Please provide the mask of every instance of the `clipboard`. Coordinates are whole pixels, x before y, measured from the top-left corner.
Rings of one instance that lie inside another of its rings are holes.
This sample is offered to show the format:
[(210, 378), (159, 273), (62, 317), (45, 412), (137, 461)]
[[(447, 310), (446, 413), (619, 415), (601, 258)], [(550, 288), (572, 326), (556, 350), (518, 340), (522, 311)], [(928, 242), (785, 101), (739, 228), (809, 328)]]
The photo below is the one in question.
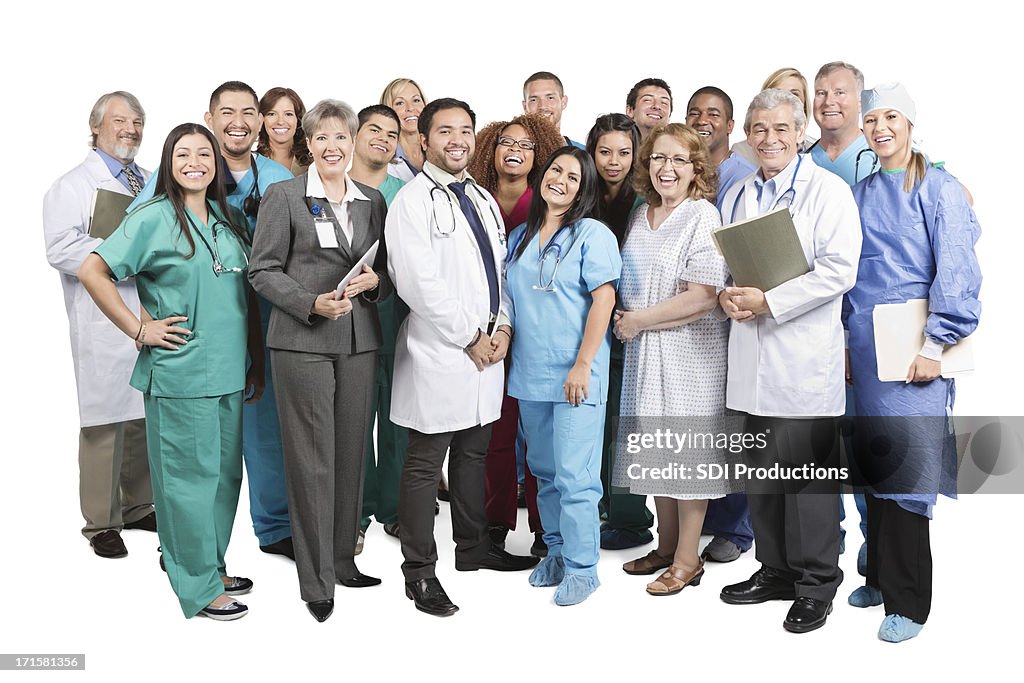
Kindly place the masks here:
[(345, 289), (352, 279), (361, 273), (363, 265), (371, 265), (375, 260), (379, 245), (379, 239), (371, 245), (367, 251), (341, 280), (338, 285), (335, 292), (335, 300), (341, 300)]
[[(878, 304), (873, 309), (874, 338), (878, 380), (883, 382), (898, 381), (904, 382), (911, 364), (919, 353), (924, 340), (924, 330), (928, 314), (928, 299), (912, 299), (902, 304)], [(961, 339), (957, 344), (945, 347), (941, 360), (941, 376), (945, 378), (956, 378), (970, 375), (975, 370), (972, 335)]]
[(88, 232), (89, 236), (105, 240), (118, 228), (125, 217), (128, 207), (136, 200), (134, 196), (98, 188), (94, 196), (90, 214), (90, 220)]

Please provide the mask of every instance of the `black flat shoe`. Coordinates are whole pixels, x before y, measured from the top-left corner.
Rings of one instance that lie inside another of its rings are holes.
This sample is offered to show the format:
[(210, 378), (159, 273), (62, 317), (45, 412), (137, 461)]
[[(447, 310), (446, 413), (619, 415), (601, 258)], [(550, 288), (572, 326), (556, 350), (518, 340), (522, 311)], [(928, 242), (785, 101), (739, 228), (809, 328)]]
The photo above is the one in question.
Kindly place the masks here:
[(287, 557), (294, 562), (295, 558), (292, 537), (288, 537), (270, 544), (260, 546), (260, 550), (265, 553), (281, 555)]
[(776, 570), (766, 567), (762, 567), (747, 580), (739, 583), (725, 586), (721, 591), (720, 598), (725, 602), (731, 604), (757, 604), (773, 600), (795, 600), (795, 591), (793, 582)]
[(354, 576), (350, 577), (339, 578), (338, 581), (341, 585), (351, 588), (360, 588), (380, 585), (382, 583), (381, 579), (370, 576), (357, 572)]
[(118, 531), (116, 530), (105, 530), (93, 536), (89, 541), (90, 545), (97, 556), (110, 559), (126, 557), (128, 552)]
[(383, 525), (384, 532), (388, 535), (396, 538), (400, 538), (400, 526), (398, 522), (394, 522), (392, 523), (388, 523)]
[(334, 599), (331, 599), (307, 602), (306, 605), (309, 612), (318, 622), (324, 622), (332, 615), (334, 608)]
[(548, 548), (543, 538), (543, 532), (536, 532), (534, 542), (531, 546), (530, 550), (530, 554), (538, 558), (545, 558), (548, 554)]
[(450, 616), (459, 610), (458, 606), (451, 602), (440, 583), (435, 577), (406, 582), (406, 596), (413, 601), (417, 609), (430, 615), (442, 617)]
[(136, 530), (142, 530), (152, 532), (157, 532), (157, 524), (155, 512), (151, 512), (140, 519), (133, 522), (124, 523), (123, 528), (127, 530), (135, 529)]
[(520, 571), (531, 568), (538, 564), (540, 559), (534, 556), (521, 556), (513, 555), (492, 544), (486, 555), (480, 560), (476, 562), (464, 562), (457, 559), (455, 565), (457, 571), (475, 571), (481, 569), (487, 569), (497, 571)]
[(832, 611), (833, 607), (832, 603), (807, 597), (800, 597), (795, 600), (786, 617), (783, 626), (787, 631), (795, 633), (804, 633), (818, 629), (825, 624), (827, 617)]

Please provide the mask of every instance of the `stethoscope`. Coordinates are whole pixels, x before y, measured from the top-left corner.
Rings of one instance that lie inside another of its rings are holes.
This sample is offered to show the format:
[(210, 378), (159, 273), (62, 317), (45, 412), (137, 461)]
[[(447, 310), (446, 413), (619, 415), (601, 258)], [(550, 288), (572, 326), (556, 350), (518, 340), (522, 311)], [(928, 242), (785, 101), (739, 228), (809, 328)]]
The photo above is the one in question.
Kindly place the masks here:
[[(448, 190), (436, 180), (427, 173), (421, 173), (433, 183), (429, 192), (432, 208), (433, 221), (438, 234), (443, 237), (449, 237), (455, 232), (456, 224), (454, 206)], [(506, 239), (502, 227), (504, 223), (502, 218), (495, 212), (494, 207), (475, 182), (470, 182), (466, 185), (472, 187), (489, 208), (498, 228), (500, 244), (504, 245)], [(443, 227), (438, 218), (437, 208), (438, 203), (434, 192), (438, 192), (443, 196), (447, 203), (448, 212), (451, 219), (447, 227)]]
[[(855, 158), (855, 166), (854, 185), (860, 180), (859, 171), (862, 157), (866, 153), (871, 153), (873, 156), (871, 167), (869, 173), (865, 175), (865, 178), (876, 172), (879, 167), (879, 163), (877, 157), (870, 148), (865, 148), (860, 150)], [(813, 148), (817, 146), (819, 141), (817, 141), (806, 151), (810, 152)]]
[[(782, 201), (788, 197), (787, 207), (791, 208), (795, 202), (796, 197), (795, 188), (795, 184), (803, 159), (803, 155), (797, 154), (797, 164), (792, 176), (789, 188), (779, 196), (775, 200), (769, 210), (769, 212), (778, 208)], [(737, 207), (745, 192), (745, 184), (741, 186), (733, 204), (730, 223), (734, 223), (736, 219), (735, 215)]]
[[(535, 291), (557, 292), (557, 288), (552, 285), (556, 277), (558, 268), (564, 255), (569, 253), (577, 240), (577, 229), (575, 223), (570, 226), (562, 226), (551, 239), (539, 256), (538, 283), (532, 287)], [(544, 283), (544, 264), (552, 251), (554, 255), (554, 265), (550, 277)], [(515, 244), (508, 252), (511, 257), (506, 259), (505, 270), (506, 278), (509, 261), (513, 258), (516, 251), (526, 237), (526, 229), (523, 234)], [(563, 252), (562, 244), (558, 242), (558, 238), (567, 227), (570, 231), (570, 240)]]
[[(217, 227), (220, 225), (228, 225), (216, 216), (208, 200), (207, 205), (208, 214), (214, 217), (214, 221), (211, 226), (211, 230), (213, 237), (213, 243), (212, 248), (209, 242), (192, 220), (191, 216), (187, 216), (193, 230), (200, 238), (210, 255), (213, 262), (213, 273), (218, 277), (223, 273), (238, 273), (243, 272), (245, 268), (239, 267), (225, 267), (220, 257), (217, 236)], [(242, 254), (245, 261), (245, 266), (248, 267), (249, 261), (244, 249), (242, 249)]]

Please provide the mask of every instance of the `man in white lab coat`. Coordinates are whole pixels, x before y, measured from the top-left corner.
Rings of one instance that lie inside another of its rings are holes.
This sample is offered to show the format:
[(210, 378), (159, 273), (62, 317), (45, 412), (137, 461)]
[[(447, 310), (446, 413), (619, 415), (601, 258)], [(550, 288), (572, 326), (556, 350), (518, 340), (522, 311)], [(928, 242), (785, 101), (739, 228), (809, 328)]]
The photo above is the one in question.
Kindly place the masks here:
[[(788, 207), (810, 272), (765, 291), (750, 287), (727, 287), (720, 296), (721, 307), (732, 320), (726, 406), (747, 415), (746, 432), (765, 436), (766, 447), (748, 449), (744, 459), (749, 466), (768, 467), (778, 463), (797, 472), (805, 465), (834, 465), (839, 453), (835, 419), (845, 411), (844, 337), (840, 317), (843, 294), (855, 284), (861, 241), (860, 220), (849, 187), (837, 176), (817, 166), (809, 155), (798, 155), (806, 124), (803, 106), (791, 93), (769, 89), (756, 96), (747, 111), (744, 127), (760, 169), (729, 189), (720, 205), (725, 224)], [(783, 624), (787, 631), (803, 633), (823, 626), (842, 576), (838, 563), (838, 483), (792, 478), (779, 482), (756, 482), (747, 486), (757, 558), (763, 565), (749, 580), (722, 588), (721, 599), (730, 604), (753, 604), (776, 599), (795, 600)]]
[(500, 415), (504, 379), (503, 360), (511, 338), (511, 328), (502, 303), (502, 275), (506, 249), (503, 225), (496, 202), (465, 173), (475, 147), (475, 115), (465, 102), (444, 97), (425, 106), (417, 123), (426, 153), (425, 169), (399, 191), (389, 209), (385, 227), (389, 274), (410, 312), (400, 328), (396, 344), (390, 420), (409, 429), (409, 442), (400, 485), (398, 512), (407, 595), (422, 612), (447, 617), (459, 609), (451, 602), (435, 576), (437, 553), (433, 535), (434, 498), (446, 452), (450, 449), (449, 470), (453, 534), (456, 545), (456, 570), (516, 571), (534, 566), (538, 558), (513, 556), (489, 542), (484, 504), (485, 460), (492, 424)]
[[(80, 411), (79, 465), (81, 511), (87, 523), (82, 531), (98, 556), (110, 558), (123, 557), (128, 553), (119, 532), (123, 528), (157, 531), (147, 456), (142, 395), (128, 384), (138, 354), (134, 344), (99, 311), (75, 275), (84, 260), (102, 240), (89, 234), (93, 204), (100, 189), (131, 197), (139, 193), (150, 174), (133, 163), (142, 140), (145, 114), (138, 100), (128, 92), (118, 91), (101, 96), (90, 113), (91, 149), (84, 162), (58, 179), (44, 197), (43, 220), (48, 262), (60, 272), (69, 324)], [(126, 304), (138, 314), (140, 306), (133, 280), (118, 283), (117, 288)]]

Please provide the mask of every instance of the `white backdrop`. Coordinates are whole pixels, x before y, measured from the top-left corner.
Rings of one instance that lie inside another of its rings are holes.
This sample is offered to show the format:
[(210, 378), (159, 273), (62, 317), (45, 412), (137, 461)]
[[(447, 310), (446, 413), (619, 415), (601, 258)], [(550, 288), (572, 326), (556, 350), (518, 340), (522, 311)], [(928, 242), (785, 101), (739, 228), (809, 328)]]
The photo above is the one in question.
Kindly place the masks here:
[[(862, 68), (869, 84), (900, 79), (917, 101), (920, 146), (970, 187), (983, 232), (978, 251), (985, 278), (977, 376), (959, 382), (957, 412), (966, 415), (1022, 415), (1018, 274), (1022, 242), (1013, 178), (1021, 176), (1000, 143), (1016, 139), (1013, 118), (1020, 110), (1018, 32), (987, 2), (924, 6), (838, 3), (693, 5), (677, 2), (477, 5), (402, 1), (390, 3), (228, 3), (124, 5), (36, 3), (8, 16), (0, 49), (8, 95), (2, 189), (9, 250), (1, 273), (5, 322), (2, 345), (4, 448), (0, 463), (0, 606), (0, 650), (8, 652), (86, 652), (90, 681), (116, 673), (198, 675), (198, 667), (237, 672), (421, 675), (456, 680), (552, 673), (594, 677), (711, 672), (758, 675), (767, 667), (793, 672), (805, 664), (841, 680), (869, 672), (1006, 671), (1021, 598), (1013, 588), (1020, 563), (1020, 496), (977, 496), (939, 505), (933, 531), (936, 577), (933, 616), (920, 638), (894, 648), (874, 639), (881, 611), (854, 611), (844, 600), (858, 582), (851, 552), (842, 558), (847, 575), (828, 626), (814, 634), (793, 637), (780, 629), (786, 606), (733, 607), (718, 603), (717, 590), (754, 570), (753, 557), (709, 570), (703, 586), (665, 602), (648, 599), (642, 584), (617, 569), (633, 552), (607, 553), (600, 567), (604, 588), (580, 608), (559, 609), (518, 575), (455, 574), (446, 509), (439, 523), (440, 577), (463, 612), (445, 621), (418, 614), (402, 595), (398, 545), (373, 526), (360, 568), (386, 581), (378, 590), (339, 591), (336, 615), (324, 625), (314, 624), (299, 601), (293, 566), (257, 552), (243, 496), (229, 559), (233, 570), (256, 580), (248, 617), (235, 625), (183, 620), (164, 578), (156, 569), (155, 538), (136, 531), (125, 534), (131, 556), (115, 562), (97, 559), (78, 533), (77, 413), (66, 323), (57, 275), (45, 262), (40, 216), (42, 196), (53, 180), (85, 158), (89, 109), (99, 94), (120, 88), (137, 94), (148, 115), (139, 163), (153, 170), (167, 130), (184, 121), (201, 121), (211, 89), (226, 79), (245, 80), (260, 93), (277, 84), (293, 87), (310, 106), (323, 96), (344, 99), (357, 108), (376, 102), (384, 85), (397, 75), (416, 78), (429, 98), (457, 96), (472, 104), (480, 124), (519, 113), (522, 80), (535, 70), (550, 70), (562, 77), (569, 100), (562, 131), (582, 142), (596, 114), (622, 110), (629, 86), (645, 76), (662, 76), (673, 86), (680, 121), (688, 94), (704, 84), (719, 85), (733, 96), (739, 118), (766, 74), (781, 66), (796, 66), (809, 77), (826, 61), (842, 59)], [(510, 537), (511, 548), (525, 551), (531, 539), (522, 531)], [(848, 522), (854, 552), (860, 538)], [(964, 656), (968, 641), (979, 656)]]

